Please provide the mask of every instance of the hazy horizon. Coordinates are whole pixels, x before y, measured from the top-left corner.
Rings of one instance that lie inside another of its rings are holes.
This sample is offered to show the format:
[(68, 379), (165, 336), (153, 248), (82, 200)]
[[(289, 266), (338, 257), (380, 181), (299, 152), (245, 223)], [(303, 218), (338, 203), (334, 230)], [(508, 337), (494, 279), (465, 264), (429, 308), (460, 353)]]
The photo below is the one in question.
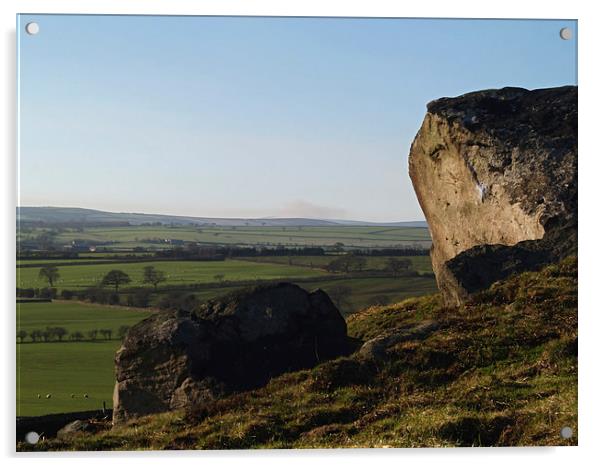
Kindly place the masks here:
[[(562, 41), (557, 33), (562, 26), (577, 29), (576, 21), (216, 17), (20, 15), (18, 28), (19, 90), (19, 205), (66, 206), (106, 211), (218, 218), (321, 218), (375, 222), (424, 221), (407, 173), (407, 157), (411, 143), (422, 122), (428, 101), (481, 89), (509, 86), (537, 88), (576, 84), (576, 40)], [(32, 37), (24, 33), (24, 24), (34, 20), (40, 24), (40, 33)]]
[(318, 220), (345, 221), (354, 221), (375, 223), (422, 222), (426, 222), (425, 218), (420, 218), (409, 220), (386, 220), (382, 221), (376, 220), (369, 220), (358, 218), (343, 219), (332, 217), (312, 217), (298, 215), (294, 216), (274, 216), (250, 217), (236, 217), (183, 214), (174, 214), (155, 211), (141, 212), (143, 211), (114, 211), (99, 209), (91, 207), (86, 207), (70, 205), (59, 206), (55, 205), (20, 205), (16, 208), (40, 208), (63, 209), (78, 209), (91, 210), (109, 213), (120, 214), (132, 214), (155, 215), (163, 216), (184, 217), (209, 218), (228, 219), (254, 219), (258, 220), (279, 219), (287, 219), (300, 218)]

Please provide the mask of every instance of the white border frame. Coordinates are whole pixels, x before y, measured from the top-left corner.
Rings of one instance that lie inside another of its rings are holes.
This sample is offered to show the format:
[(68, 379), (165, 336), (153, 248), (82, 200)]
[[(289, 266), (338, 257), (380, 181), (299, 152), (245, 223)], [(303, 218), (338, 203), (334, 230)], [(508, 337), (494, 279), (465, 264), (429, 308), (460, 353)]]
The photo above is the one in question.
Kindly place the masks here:
[[(0, 76), (2, 86), (4, 109), (0, 115), (3, 152), (1, 175), (4, 192), (1, 205), (3, 219), (0, 277), (4, 305), (2, 309), (4, 319), (2, 349), (6, 369), (4, 380), (0, 385), (5, 414), (0, 429), (3, 452), (11, 461), (18, 457), (36, 457), (50, 463), (62, 463), (67, 459), (99, 464), (110, 458), (162, 465), (169, 457), (178, 462), (199, 461), (230, 464), (235, 460), (251, 465), (280, 464), (284, 461), (293, 464), (344, 462), (348, 464), (363, 464), (374, 461), (398, 465), (400, 461), (417, 462), (421, 465), (446, 463), (467, 465), (487, 462), (492, 465), (513, 462), (541, 462), (566, 465), (570, 461), (586, 464), (601, 456), (597, 447), (599, 442), (601, 366), (597, 351), (602, 313), (598, 304), (601, 298), (598, 294), (601, 258), (597, 242), (599, 206), (598, 179), (602, 170), (598, 129), (601, 75), (598, 44), (602, 44), (602, 18), (596, 14), (595, 1), (589, 0), (527, 2), (523, 0), (508, 0), (493, 2), (468, 0), (413, 2), (378, 0), (289, 0), (285, 2), (276, 0), (92, 0), (84, 2), (72, 0), (2, 0), (0, 4), (3, 47)], [(15, 263), (16, 147), (16, 37), (15, 33), (16, 13), (156, 14), (177, 15), (324, 16), (351, 17), (401, 17), (577, 19), (579, 23), (579, 168), (580, 227), (579, 232), (580, 255), (579, 270), (580, 321), (579, 368), (579, 447), (474, 449), (358, 450), (308, 450), (221, 452), (166, 452), (18, 454), (14, 454), (15, 378), (14, 311)]]

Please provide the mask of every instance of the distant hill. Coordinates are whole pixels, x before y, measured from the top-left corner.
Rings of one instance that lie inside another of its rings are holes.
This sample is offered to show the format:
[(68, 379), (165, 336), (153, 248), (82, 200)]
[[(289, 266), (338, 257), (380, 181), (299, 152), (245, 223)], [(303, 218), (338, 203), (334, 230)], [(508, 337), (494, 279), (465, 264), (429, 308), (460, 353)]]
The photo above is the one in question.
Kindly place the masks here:
[(371, 222), (348, 220), (315, 219), (307, 218), (218, 218), (135, 213), (117, 212), (110, 212), (80, 208), (58, 207), (16, 207), (17, 221), (26, 222), (41, 222), (49, 224), (81, 223), (121, 223), (126, 222), (136, 226), (145, 223), (180, 224), (212, 225), (221, 226), (362, 226), (409, 227), (426, 228), (428, 224), (424, 221), (398, 222)]

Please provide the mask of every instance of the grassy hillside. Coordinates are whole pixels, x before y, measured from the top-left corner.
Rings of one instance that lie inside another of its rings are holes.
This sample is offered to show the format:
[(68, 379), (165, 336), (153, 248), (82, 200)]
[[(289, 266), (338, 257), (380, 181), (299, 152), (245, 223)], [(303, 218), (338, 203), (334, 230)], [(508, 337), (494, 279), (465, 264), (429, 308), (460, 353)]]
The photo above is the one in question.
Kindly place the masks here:
[[(472, 303), (456, 309), (444, 308), (437, 295), (415, 298), (390, 306), (368, 308), (348, 318), (348, 330), (358, 346), (370, 342), (348, 357), (324, 363), (311, 370), (295, 372), (275, 378), (264, 388), (231, 396), (188, 413), (175, 412), (152, 416), (110, 429), (109, 423), (96, 434), (83, 434), (68, 441), (48, 440), (33, 446), (19, 444), (21, 450), (180, 449), (367, 447), (410, 447), (512, 445), (560, 445), (577, 444), (577, 269), (575, 258), (540, 271), (513, 277), (476, 296)], [(570, 426), (576, 434), (570, 439), (562, 439), (559, 434), (563, 426)]]

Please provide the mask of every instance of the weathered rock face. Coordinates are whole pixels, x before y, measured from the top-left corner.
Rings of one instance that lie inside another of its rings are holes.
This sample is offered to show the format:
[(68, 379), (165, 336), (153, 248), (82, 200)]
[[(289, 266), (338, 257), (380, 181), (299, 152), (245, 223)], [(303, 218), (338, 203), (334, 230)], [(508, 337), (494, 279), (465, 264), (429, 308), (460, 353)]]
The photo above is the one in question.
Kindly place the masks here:
[(577, 251), (577, 88), (573, 86), (556, 88), (530, 91), (519, 88), (479, 91), (455, 98), (443, 98), (428, 104), (426, 117), (412, 145), (409, 160), (409, 173), (420, 204), (428, 222), (433, 241), (431, 257), (438, 284), (448, 305), (458, 305), (469, 295), (512, 273), (533, 269)]
[(113, 418), (115, 423), (133, 417), (196, 405), (234, 391), (254, 388), (265, 384), (272, 377), (287, 371), (310, 367), (323, 360), (347, 353), (346, 323), (327, 295), (321, 289), (310, 293), (293, 284), (281, 283), (255, 287), (208, 302), (192, 313), (181, 311), (169, 311), (152, 316), (131, 328), (116, 355), (116, 379)]

